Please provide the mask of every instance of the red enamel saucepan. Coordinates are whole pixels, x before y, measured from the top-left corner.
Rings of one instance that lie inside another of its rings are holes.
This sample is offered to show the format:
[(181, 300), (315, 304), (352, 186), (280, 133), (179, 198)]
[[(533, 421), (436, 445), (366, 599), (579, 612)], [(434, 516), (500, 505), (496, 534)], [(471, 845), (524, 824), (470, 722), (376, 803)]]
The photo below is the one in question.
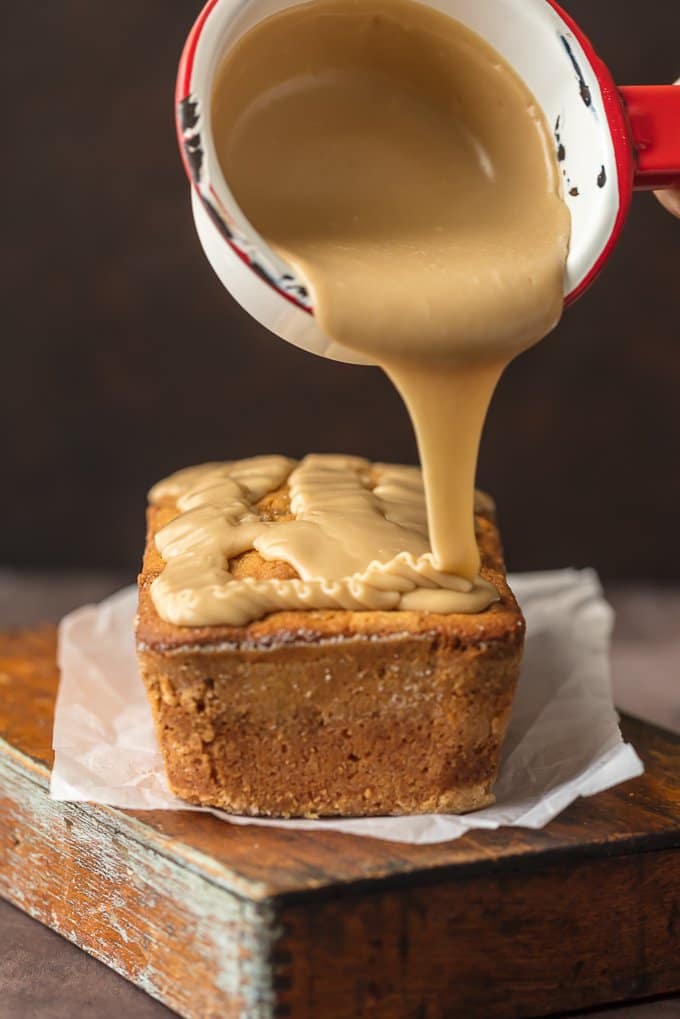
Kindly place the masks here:
[[(563, 177), (563, 194), (572, 215), (572, 233), (564, 287), (567, 305), (581, 295), (602, 269), (620, 235), (634, 190), (680, 185), (680, 86), (617, 86), (587, 37), (554, 0), (423, 0), (431, 6), (454, 17), (486, 39), (511, 64), (533, 92), (553, 129), (555, 147)], [(191, 30), (180, 62), (176, 98), (177, 130), (184, 163), (192, 185), (193, 212), (203, 249), (221, 281), (246, 310), (273, 332), (304, 349), (341, 360), (358, 361), (357, 356), (324, 336), (314, 317), (314, 298), (306, 283), (267, 244), (240, 211), (217, 160), (211, 126), (211, 90), (216, 69), (224, 53), (254, 24), (299, 0), (209, 0)]]

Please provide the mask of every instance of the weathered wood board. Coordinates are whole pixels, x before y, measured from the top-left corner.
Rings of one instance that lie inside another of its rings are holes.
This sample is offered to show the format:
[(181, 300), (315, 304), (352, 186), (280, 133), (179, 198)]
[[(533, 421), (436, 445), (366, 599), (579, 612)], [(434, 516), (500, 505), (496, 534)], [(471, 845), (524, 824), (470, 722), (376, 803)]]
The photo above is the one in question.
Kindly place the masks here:
[(110, 808), (50, 802), (47, 793), (53, 704), (57, 682), (53, 627), (0, 635), (0, 893), (187, 1017), (311, 1017), (315, 1019), (481, 1017), (537, 1016), (553, 1011), (680, 990), (680, 739), (628, 719), (623, 726), (648, 766), (645, 776), (593, 798), (579, 801), (543, 831), (476, 832), (446, 846), (412, 847), (329, 833), (231, 826), (206, 815), (180, 812), (126, 812)]

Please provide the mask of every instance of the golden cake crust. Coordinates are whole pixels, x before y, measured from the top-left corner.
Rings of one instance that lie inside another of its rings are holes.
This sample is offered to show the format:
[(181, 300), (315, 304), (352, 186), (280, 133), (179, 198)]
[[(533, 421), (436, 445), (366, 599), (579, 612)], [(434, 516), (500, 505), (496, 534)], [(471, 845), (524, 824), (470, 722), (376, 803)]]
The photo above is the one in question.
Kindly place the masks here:
[[(318, 610), (276, 612), (243, 626), (178, 627), (158, 617), (149, 587), (164, 566), (155, 546), (155, 533), (178, 513), (171, 500), (149, 507), (147, 543), (139, 585), (139, 610), (136, 628), (138, 657), (171, 789), (185, 800), (254, 816), (348, 816), (467, 812), (493, 803), (492, 790), (518, 675), (524, 639), (524, 620), (506, 581), (501, 544), (490, 502), (476, 520), (483, 575), (499, 590), (500, 600), (479, 614)], [(258, 578), (295, 576), (288, 564), (267, 561), (251, 550), (228, 564), (233, 575)], [(271, 520), (290, 514), (286, 487), (262, 499), (257, 508)]]

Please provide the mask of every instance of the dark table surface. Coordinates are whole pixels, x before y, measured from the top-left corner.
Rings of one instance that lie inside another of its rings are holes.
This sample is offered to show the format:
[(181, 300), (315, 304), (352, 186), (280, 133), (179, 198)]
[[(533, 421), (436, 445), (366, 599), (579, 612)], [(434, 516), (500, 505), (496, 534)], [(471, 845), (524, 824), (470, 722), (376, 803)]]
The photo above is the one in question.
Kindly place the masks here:
[[(160, 1019), (173, 1013), (86, 954), (5, 902), (0, 901), (0, 1019), (112, 1019), (122, 1014), (128, 1019)], [(606, 591), (617, 613), (612, 656), (615, 697), (619, 708), (680, 732), (680, 588), (618, 585)], [(55, 620), (77, 605), (100, 599), (130, 579), (116, 574), (86, 573), (66, 574), (0, 571), (0, 627), (27, 625), (45, 620)], [(630, 1019), (680, 1019), (680, 998), (674, 997), (598, 1010), (587, 1014)]]

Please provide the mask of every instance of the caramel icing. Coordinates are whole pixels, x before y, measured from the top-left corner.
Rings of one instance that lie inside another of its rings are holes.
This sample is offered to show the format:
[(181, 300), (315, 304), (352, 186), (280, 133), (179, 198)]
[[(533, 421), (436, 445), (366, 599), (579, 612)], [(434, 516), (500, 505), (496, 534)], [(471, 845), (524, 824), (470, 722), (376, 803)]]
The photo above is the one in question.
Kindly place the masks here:
[[(398, 388), (412, 417), (426, 486), (415, 469), (379, 467), (374, 477), (363, 460), (311, 456), (294, 469), (289, 461), (261, 457), (243, 464), (214, 465), (179, 474), (153, 491), (155, 499), (176, 490), (181, 516), (158, 535), (158, 548), (167, 565), (152, 589), (157, 610), (167, 621), (184, 624), (241, 623), (281, 608), (412, 609), (443, 612), (484, 610), (495, 594), (481, 577), (474, 523), (474, 483), (480, 434), (491, 395), (505, 364), (548, 332), (559, 320), (570, 224), (549, 129), (533, 96), (508, 64), (484, 40), (438, 10), (407, 0), (315, 0), (285, 9), (259, 23), (230, 48), (216, 74), (210, 114), (218, 159), (235, 198), (252, 225), (308, 283), (317, 321), (330, 337), (381, 365)], [(299, 579), (255, 581), (230, 577), (227, 561), (250, 547), (295, 569)], [(288, 476), (293, 521), (265, 521), (255, 511), (256, 500)]]
[[(419, 468), (369, 463), (361, 458), (330, 455), (310, 455), (299, 463), (279, 456), (265, 456), (229, 463), (207, 464), (181, 471), (156, 485), (150, 493), (151, 503), (174, 503), (180, 514), (157, 533), (156, 544), (166, 566), (152, 584), (151, 593), (158, 615), (176, 625), (241, 625), (274, 611), (285, 609), (417, 610), (439, 612), (477, 612), (498, 598), (495, 588), (480, 576), (471, 582), (436, 569), (429, 543), (423, 483)], [(230, 572), (230, 560), (253, 548), (266, 559), (285, 562), (296, 572), (296, 579), (235, 579)], [(256, 507), (261, 498), (288, 483), (292, 519), (270, 520)]]
[(409, 0), (315, 0), (272, 15), (241, 38), (225, 57), (215, 79), (211, 116), (218, 157), (231, 191), (251, 223), (309, 284), (317, 320), (330, 337), (381, 365), (400, 391), (413, 421), (423, 467), (433, 556), (440, 570), (474, 580), (480, 568), (472, 512), (478, 444), (489, 401), (503, 368), (518, 353), (544, 336), (560, 319), (569, 227), (550, 131), (532, 94), (502, 57), (477, 35), (441, 12)]

